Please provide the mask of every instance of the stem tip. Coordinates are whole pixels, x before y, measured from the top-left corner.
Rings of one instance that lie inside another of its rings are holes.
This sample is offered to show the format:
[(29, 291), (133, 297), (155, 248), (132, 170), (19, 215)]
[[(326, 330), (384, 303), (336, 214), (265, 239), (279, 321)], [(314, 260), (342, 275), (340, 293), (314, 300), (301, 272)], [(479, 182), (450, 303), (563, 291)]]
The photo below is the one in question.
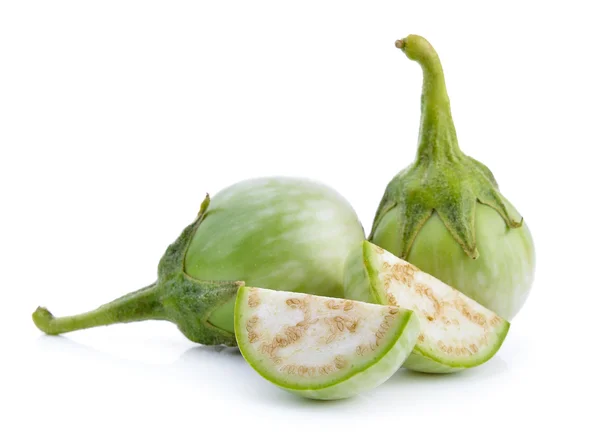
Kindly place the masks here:
[(204, 199), (201, 204), (200, 209), (198, 213), (199, 216), (203, 215), (206, 211), (210, 203), (210, 197), (209, 193), (206, 193), (206, 195)]
[(402, 49), (404, 48), (405, 44), (404, 40), (400, 39), (398, 40), (396, 40), (395, 45), (397, 48)]
[(49, 326), (54, 317), (50, 311), (43, 307), (38, 307), (32, 315), (32, 319), (36, 326), (42, 331), (48, 334), (53, 334)]

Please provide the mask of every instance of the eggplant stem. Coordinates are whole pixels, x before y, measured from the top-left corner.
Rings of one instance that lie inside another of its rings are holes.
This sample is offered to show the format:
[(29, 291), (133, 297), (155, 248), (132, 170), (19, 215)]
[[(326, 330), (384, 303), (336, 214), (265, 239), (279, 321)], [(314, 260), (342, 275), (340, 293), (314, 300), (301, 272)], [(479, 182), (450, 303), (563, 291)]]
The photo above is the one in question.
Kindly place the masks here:
[(450, 108), (450, 102), (446, 87), (444, 74), (441, 62), (437, 53), (430, 43), (423, 37), (416, 35), (410, 35), (403, 39), (396, 41), (396, 47), (402, 50), (409, 59), (415, 61), (421, 66), (423, 73), (423, 80), (421, 100), (421, 118), (417, 156), (417, 163), (433, 160), (455, 160), (465, 155), (460, 150)]
[(73, 316), (55, 317), (46, 307), (38, 307), (32, 315), (35, 325), (42, 331), (50, 335), (56, 335), (73, 331), (118, 323), (126, 323), (154, 319), (165, 320), (163, 309), (160, 300), (160, 294), (159, 287), (155, 284), (154, 284), (133, 292), (101, 306), (94, 310)]

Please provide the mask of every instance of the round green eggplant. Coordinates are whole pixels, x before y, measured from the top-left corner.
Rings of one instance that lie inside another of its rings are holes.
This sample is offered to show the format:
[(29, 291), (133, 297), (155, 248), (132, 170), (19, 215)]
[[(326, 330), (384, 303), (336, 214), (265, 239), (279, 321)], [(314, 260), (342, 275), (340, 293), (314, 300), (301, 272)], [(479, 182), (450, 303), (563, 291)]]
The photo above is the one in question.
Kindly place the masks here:
[(58, 334), (97, 326), (154, 319), (171, 321), (192, 341), (208, 345), (235, 345), (233, 312), (238, 289), (245, 284), (276, 290), (303, 292), (334, 297), (343, 297), (343, 281), (344, 263), (351, 249), (364, 239), (364, 230), (355, 212), (346, 199), (327, 185), (306, 179), (289, 177), (268, 177), (242, 181), (219, 192), (212, 198), (206, 197), (196, 218), (168, 248), (159, 263), (157, 281), (151, 285), (117, 299), (90, 312), (66, 317), (55, 317), (45, 308), (39, 307), (32, 316), (37, 327), (48, 334)]
[(493, 174), (485, 165), (463, 153), (460, 149), (452, 117), (442, 66), (436, 51), (423, 37), (411, 35), (395, 43), (408, 57), (421, 65), (423, 72), (420, 131), (417, 154), (413, 163), (404, 169), (390, 181), (380, 202), (369, 237), (370, 241), (450, 285), (509, 321), (520, 311), (528, 296), (533, 282), (535, 267), (535, 254), (532, 236), (522, 217), (501, 193)]

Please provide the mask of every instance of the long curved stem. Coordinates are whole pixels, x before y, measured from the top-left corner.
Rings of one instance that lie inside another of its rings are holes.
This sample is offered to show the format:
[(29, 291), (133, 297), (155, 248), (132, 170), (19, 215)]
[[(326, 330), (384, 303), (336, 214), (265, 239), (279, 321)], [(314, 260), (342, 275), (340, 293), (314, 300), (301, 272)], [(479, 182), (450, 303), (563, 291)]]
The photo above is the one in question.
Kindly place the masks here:
[(40, 307), (31, 315), (35, 324), (41, 331), (51, 335), (55, 335), (78, 330), (118, 323), (124, 323), (154, 319), (165, 319), (163, 309), (160, 300), (160, 288), (156, 283), (121, 297), (94, 310), (73, 316), (55, 317), (45, 307)]
[(421, 121), (417, 161), (453, 159), (461, 155), (450, 108), (450, 101), (447, 93), (444, 74), (440, 60), (436, 51), (426, 39), (417, 35), (410, 35), (403, 39), (396, 41), (396, 46), (404, 52), (408, 58), (419, 63), (423, 71), (423, 82), (421, 102)]

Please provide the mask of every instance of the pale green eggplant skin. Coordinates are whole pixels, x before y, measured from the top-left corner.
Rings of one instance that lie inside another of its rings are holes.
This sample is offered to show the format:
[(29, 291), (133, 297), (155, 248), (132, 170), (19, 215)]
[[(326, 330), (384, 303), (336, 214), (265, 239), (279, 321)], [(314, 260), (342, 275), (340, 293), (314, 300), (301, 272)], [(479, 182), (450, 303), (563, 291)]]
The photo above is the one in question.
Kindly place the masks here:
[(535, 250), (532, 235), (522, 216), (502, 194), (491, 170), (480, 162), (464, 154), (459, 147), (440, 59), (431, 44), (421, 36), (411, 35), (395, 43), (410, 59), (419, 62), (423, 71), (423, 86), (421, 100), (421, 119), (417, 154), (413, 163), (406, 167), (389, 182), (377, 210), (368, 240), (436, 277), (508, 320), (512, 320), (524, 305), (530, 293), (535, 273)]
[[(321, 183), (303, 178), (271, 177), (242, 181), (221, 191), (212, 198), (210, 206), (203, 221), (197, 228), (185, 258), (185, 273), (199, 280), (224, 280), (243, 281), (249, 286), (284, 291), (299, 292), (339, 298), (343, 297), (343, 281), (344, 263), (351, 249), (365, 238), (364, 230), (354, 210), (348, 201), (332, 188)], [(233, 317), (235, 296), (229, 302), (215, 310), (209, 321), (220, 328), (233, 333), (235, 327)]]
[(356, 396), (380, 385), (393, 376), (410, 354), (415, 345), (420, 329), (418, 317), (412, 311), (394, 307), (328, 297), (244, 286), (239, 288), (235, 308), (235, 331), (240, 351), (247, 362), (264, 378), (279, 387), (297, 395), (318, 400), (337, 400)]
[(364, 230), (356, 214), (346, 199), (325, 184), (304, 178), (286, 177), (266, 177), (241, 181), (217, 193), (213, 198), (206, 196), (195, 219), (166, 250), (158, 265), (158, 277), (156, 282), (85, 313), (57, 318), (44, 307), (39, 307), (31, 316), (39, 329), (48, 334), (55, 335), (93, 327), (148, 320), (163, 320), (173, 322), (190, 341), (206, 345), (236, 346), (233, 315), (237, 291), (247, 283), (275, 290), (302, 291), (342, 298), (344, 263), (351, 248), (364, 239)]
[[(508, 320), (512, 320), (526, 302), (533, 283), (535, 264), (535, 250), (530, 232), (525, 222), (520, 229), (507, 229), (504, 221), (495, 210), (485, 205), (477, 204), (475, 211), (475, 231), (477, 246), (480, 253), (477, 259), (469, 258), (452, 236), (438, 215), (434, 213), (424, 225), (415, 240), (406, 260), (426, 272), (440, 279)], [(378, 228), (374, 231), (372, 242), (399, 256), (399, 241), (395, 237), (399, 231), (390, 224), (396, 224), (400, 217), (397, 211), (390, 211), (382, 220)]]
[(447, 373), (460, 371), (478, 366), (486, 362), (496, 354), (502, 345), (509, 331), (510, 323), (498, 315), (436, 278), (385, 250), (365, 240), (361, 245), (353, 250), (346, 263), (345, 280), (345, 298), (375, 304), (392, 305), (413, 311), (418, 316), (421, 329), (417, 342), (411, 354), (404, 363), (403, 367), (417, 372), (438, 373)]

